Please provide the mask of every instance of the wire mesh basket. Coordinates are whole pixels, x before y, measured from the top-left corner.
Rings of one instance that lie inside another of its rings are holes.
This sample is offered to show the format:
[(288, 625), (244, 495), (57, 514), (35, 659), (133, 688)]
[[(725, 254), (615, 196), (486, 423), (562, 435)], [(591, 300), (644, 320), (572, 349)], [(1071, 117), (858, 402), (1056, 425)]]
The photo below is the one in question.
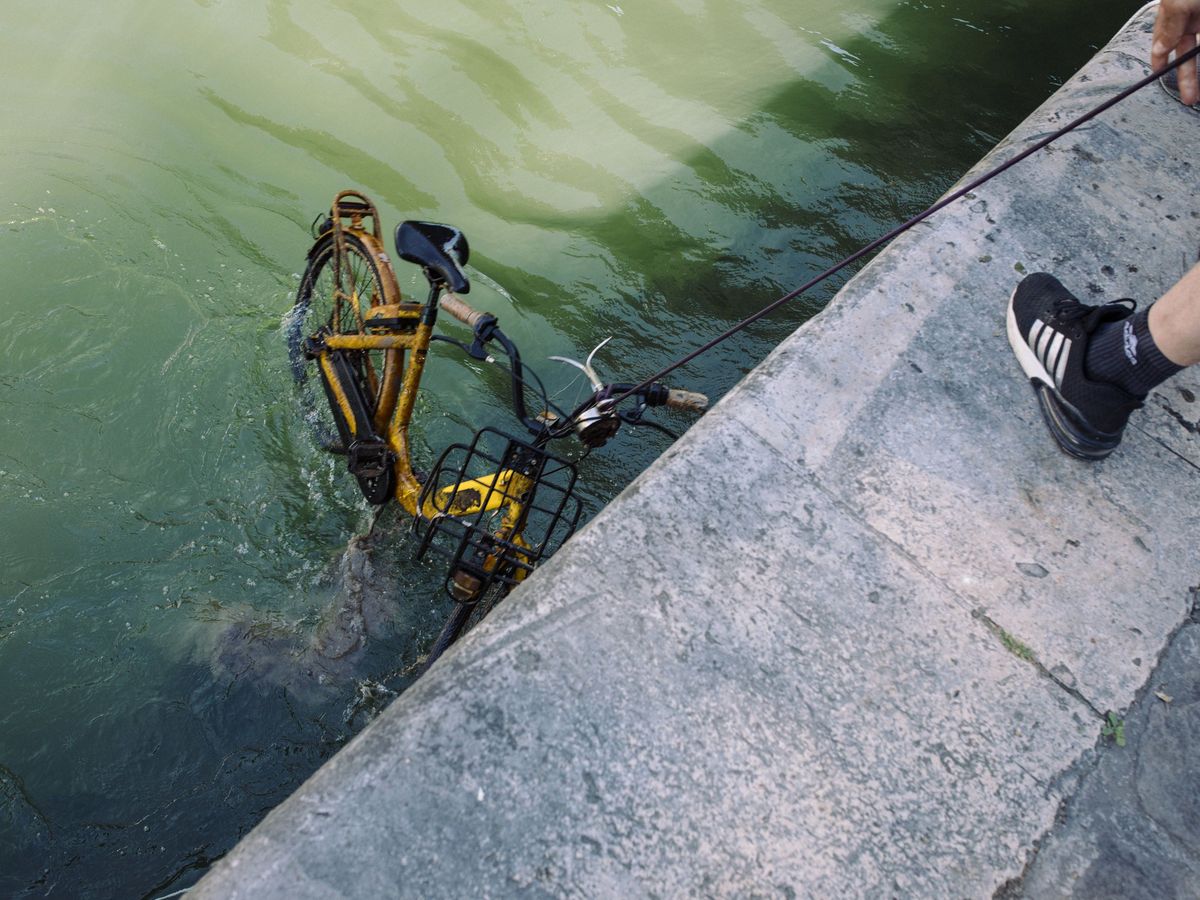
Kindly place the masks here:
[(573, 464), (529, 443), (488, 427), (477, 432), (469, 444), (452, 444), (441, 455), (423, 487), (420, 500), (421, 514), (413, 525), (420, 537), (417, 559), (432, 551), (448, 560), (447, 593), (458, 602), (473, 602), (495, 584), (506, 590), (523, 580), (543, 558), (550, 556), (575, 531), (583, 508), (575, 492), (576, 472)]

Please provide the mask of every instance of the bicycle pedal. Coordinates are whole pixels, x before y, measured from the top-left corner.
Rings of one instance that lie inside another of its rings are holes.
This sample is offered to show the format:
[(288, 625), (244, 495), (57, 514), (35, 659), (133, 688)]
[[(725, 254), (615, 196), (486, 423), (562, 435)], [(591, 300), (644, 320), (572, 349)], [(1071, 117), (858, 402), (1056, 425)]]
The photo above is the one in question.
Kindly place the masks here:
[(305, 359), (310, 360), (315, 360), (326, 350), (322, 333), (317, 335), (305, 338), (302, 343), (301, 348), (302, 353)]
[(364, 478), (375, 478), (379, 477), (389, 470), (394, 462), (394, 455), (386, 443), (378, 440), (360, 440), (352, 443), (347, 450), (349, 471), (356, 476)]

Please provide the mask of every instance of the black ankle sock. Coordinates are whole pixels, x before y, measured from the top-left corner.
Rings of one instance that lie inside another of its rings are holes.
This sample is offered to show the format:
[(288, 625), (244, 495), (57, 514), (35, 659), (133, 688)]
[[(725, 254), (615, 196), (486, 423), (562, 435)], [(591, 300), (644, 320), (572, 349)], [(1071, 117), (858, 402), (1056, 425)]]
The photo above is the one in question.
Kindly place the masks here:
[(1089, 342), (1084, 362), (1085, 371), (1092, 380), (1112, 383), (1137, 396), (1143, 396), (1156, 386), (1183, 368), (1173, 363), (1163, 355), (1152, 338), (1148, 326), (1149, 306), (1125, 319), (1104, 324), (1093, 333)]

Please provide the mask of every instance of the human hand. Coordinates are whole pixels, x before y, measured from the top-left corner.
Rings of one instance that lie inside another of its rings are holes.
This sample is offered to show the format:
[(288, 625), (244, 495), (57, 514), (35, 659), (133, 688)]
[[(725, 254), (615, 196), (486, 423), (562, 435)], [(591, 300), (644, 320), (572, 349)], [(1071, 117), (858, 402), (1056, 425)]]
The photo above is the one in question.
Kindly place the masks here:
[[(1174, 50), (1177, 56), (1195, 47), (1200, 29), (1200, 0), (1161, 0), (1158, 10), (1153, 32), (1150, 62), (1152, 69), (1159, 70), (1168, 64), (1170, 51)], [(1185, 105), (1193, 105), (1200, 102), (1200, 80), (1196, 63), (1192, 62), (1182, 66), (1177, 70), (1180, 99)]]

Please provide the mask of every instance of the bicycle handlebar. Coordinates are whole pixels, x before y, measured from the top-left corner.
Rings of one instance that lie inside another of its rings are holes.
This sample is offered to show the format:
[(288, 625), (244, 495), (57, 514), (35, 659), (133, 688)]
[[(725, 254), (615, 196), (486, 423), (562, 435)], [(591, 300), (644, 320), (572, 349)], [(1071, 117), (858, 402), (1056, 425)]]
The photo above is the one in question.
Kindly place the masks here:
[(709, 400), (705, 394), (681, 389), (670, 388), (660, 383), (652, 383), (643, 387), (624, 384), (607, 385), (602, 393), (610, 397), (632, 391), (634, 395), (641, 397), (647, 406), (663, 406), (688, 412), (701, 413), (707, 408)]
[(489, 314), (475, 309), (455, 293), (447, 291), (442, 294), (439, 304), (443, 310), (461, 322), (472, 327), (476, 326), (483, 318)]
[[(574, 431), (581, 434), (594, 428), (593, 416), (585, 416), (585, 410), (596, 407), (602, 418), (616, 417), (611, 408), (603, 409), (603, 401), (615, 393), (631, 391), (639, 395), (647, 406), (662, 406), (694, 413), (702, 413), (708, 406), (708, 397), (702, 393), (672, 388), (656, 383), (641, 387), (625, 384), (603, 385), (567, 418), (566, 429), (548, 427), (544, 418), (530, 418), (527, 412), (522, 391), (524, 380), (519, 352), (516, 347), (498, 327), (495, 316), (476, 309), (452, 291), (444, 290), (439, 299), (440, 308), (459, 321), (475, 329), (475, 343), (469, 347), (462, 345), (470, 355), (480, 359), (486, 358), (485, 343), (496, 339), (504, 348), (509, 358), (513, 381), (514, 410), (518, 418), (533, 433), (551, 440)], [(590, 370), (590, 356), (588, 364), (579, 365), (596, 384), (595, 374)], [(612, 435), (607, 433), (603, 440)]]
[(706, 394), (679, 389), (668, 389), (668, 395), (664, 405), (671, 408), (698, 413), (702, 412), (707, 408), (709, 400)]

